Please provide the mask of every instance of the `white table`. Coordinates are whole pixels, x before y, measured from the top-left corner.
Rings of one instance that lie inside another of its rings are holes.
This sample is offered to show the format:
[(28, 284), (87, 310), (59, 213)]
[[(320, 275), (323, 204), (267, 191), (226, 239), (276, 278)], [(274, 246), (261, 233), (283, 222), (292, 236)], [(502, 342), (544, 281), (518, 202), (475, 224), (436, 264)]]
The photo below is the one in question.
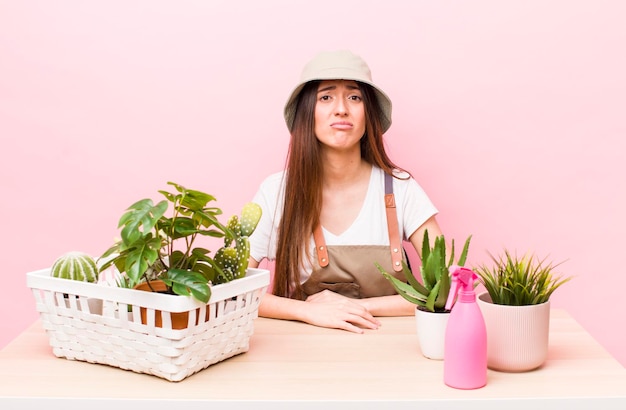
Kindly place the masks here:
[(40, 323), (36, 322), (0, 352), (0, 409), (38, 408), (89, 409), (216, 409), (241, 404), (270, 409), (349, 408), (360, 409), (534, 409), (626, 409), (626, 369), (618, 362), (563, 310), (552, 310), (549, 357), (542, 369), (524, 373), (505, 373), (488, 370), (488, 385), (481, 389), (464, 391), (451, 388), (443, 384), (443, 362), (424, 359), (418, 348), (413, 317), (381, 318), (382, 328), (361, 335), (294, 322), (257, 318), (248, 352), (214, 365), (177, 383), (112, 367), (56, 358), (52, 353)]

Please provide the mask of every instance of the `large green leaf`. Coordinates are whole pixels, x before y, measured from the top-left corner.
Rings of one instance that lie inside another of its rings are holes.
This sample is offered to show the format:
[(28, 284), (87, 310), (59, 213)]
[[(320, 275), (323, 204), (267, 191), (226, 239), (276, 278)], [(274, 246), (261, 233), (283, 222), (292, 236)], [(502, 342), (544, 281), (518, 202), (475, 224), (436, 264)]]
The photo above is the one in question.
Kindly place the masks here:
[(179, 295), (189, 296), (190, 295), (206, 304), (210, 300), (211, 290), (205, 277), (201, 273), (180, 269), (169, 269), (166, 277), (162, 278), (165, 283), (172, 288), (173, 292)]
[(433, 251), (427, 259), (422, 262), (420, 269), (423, 282), (424, 286), (430, 291), (435, 285), (438, 281), (437, 277), (437, 273), (439, 270), (441, 265), (439, 259)]
[(441, 286), (441, 282), (437, 282), (433, 288), (428, 296), (425, 306), (429, 311), (434, 312), (435, 310), (435, 302)]
[(425, 230), (424, 232), (422, 244), (422, 251), (420, 256), (422, 261), (429, 259), (430, 251), (430, 246), (429, 235), (428, 230)]
[(199, 191), (193, 190), (188, 189), (181, 203), (181, 205), (186, 207), (193, 211), (201, 211), (206, 207), (207, 203), (216, 200), (213, 196)]
[(403, 273), (408, 282), (416, 291), (425, 296), (429, 295), (429, 290), (420, 283), (410, 269), (404, 260), (402, 260)]
[(145, 199), (137, 202), (130, 206), (120, 219), (118, 226), (123, 227), (121, 233), (121, 238), (125, 244), (130, 244), (134, 242), (151, 231), (166, 211), (168, 207), (167, 201), (162, 201), (154, 205), (151, 199)]
[(386, 272), (383, 272), (384, 277), (389, 280), (392, 285), (397, 292), (405, 299), (410, 302), (417, 305), (425, 306), (427, 298), (422, 294), (416, 291), (413, 287), (406, 283), (399, 280), (393, 276)]
[(160, 238), (155, 238), (150, 234), (146, 237), (142, 237), (133, 243), (133, 245), (126, 254), (124, 270), (133, 286), (139, 282), (142, 276), (151, 265), (157, 260), (159, 255), (158, 252), (161, 247), (161, 242)]
[(174, 239), (190, 236), (200, 231), (197, 226), (191, 218), (178, 216), (174, 219), (170, 220), (169, 231)]
[(446, 266), (446, 243), (443, 234), (435, 239), (435, 244), (433, 252), (431, 254), (437, 262), (434, 269), (433, 275), (435, 276), (435, 281), (439, 282)]
[[(441, 278), (438, 284), (437, 295), (433, 305), (434, 310), (445, 310), (445, 307), (449, 294), (451, 282), (449, 274), (449, 269), (446, 267), (444, 267), (441, 274)], [(433, 287), (433, 293), (435, 290)]]
[[(465, 265), (472, 236), (470, 234), (466, 240), (460, 257), (456, 264), (460, 266), (464, 266)], [(449, 266), (453, 264), (451, 262), (451, 264)]]

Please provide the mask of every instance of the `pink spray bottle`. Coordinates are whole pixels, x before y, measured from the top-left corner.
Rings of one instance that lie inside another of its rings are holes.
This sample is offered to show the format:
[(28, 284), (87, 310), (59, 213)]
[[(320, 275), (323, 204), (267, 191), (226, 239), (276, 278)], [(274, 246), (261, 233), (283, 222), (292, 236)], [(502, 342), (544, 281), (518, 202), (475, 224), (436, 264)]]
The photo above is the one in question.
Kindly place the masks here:
[(446, 329), (444, 349), (444, 383), (451, 387), (461, 389), (476, 389), (485, 386), (487, 382), (487, 339), (485, 323), (479, 307), (476, 302), (476, 295), (474, 289), (474, 281), (479, 277), (471, 270), (463, 267), (453, 266), (451, 270), (451, 286), (446, 305), (446, 309), (452, 308)]

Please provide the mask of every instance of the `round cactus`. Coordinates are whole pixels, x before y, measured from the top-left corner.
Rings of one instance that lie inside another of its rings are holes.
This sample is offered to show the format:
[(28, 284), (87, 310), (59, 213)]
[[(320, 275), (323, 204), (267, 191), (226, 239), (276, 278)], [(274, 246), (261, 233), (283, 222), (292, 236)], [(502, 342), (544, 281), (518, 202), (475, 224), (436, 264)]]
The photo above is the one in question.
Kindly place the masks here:
[(96, 282), (98, 278), (98, 269), (95, 261), (93, 257), (83, 252), (73, 251), (60, 256), (53, 264), (51, 268), (51, 275), (54, 277), (89, 282)]

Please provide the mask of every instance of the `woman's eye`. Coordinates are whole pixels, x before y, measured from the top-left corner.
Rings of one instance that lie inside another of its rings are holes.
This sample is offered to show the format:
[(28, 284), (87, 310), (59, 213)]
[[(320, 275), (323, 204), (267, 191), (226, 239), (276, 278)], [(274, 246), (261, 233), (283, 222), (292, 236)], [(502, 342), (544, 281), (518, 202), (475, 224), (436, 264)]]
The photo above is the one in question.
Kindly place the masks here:
[(330, 100), (330, 96), (326, 95), (322, 95), (320, 98), (320, 101), (326, 101)]
[(361, 101), (362, 99), (362, 97), (358, 95), (353, 95), (349, 97), (350, 100), (357, 101)]

